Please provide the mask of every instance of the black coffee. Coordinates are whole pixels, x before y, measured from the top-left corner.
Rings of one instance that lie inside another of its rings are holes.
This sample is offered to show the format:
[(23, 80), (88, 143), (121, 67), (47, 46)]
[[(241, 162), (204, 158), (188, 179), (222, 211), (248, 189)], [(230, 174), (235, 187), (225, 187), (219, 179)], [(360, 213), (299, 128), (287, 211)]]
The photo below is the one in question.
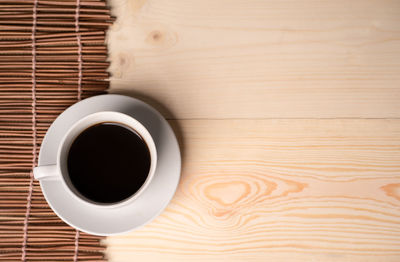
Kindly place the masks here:
[(137, 192), (144, 183), (149, 173), (151, 159), (149, 150), (145, 142), (140, 135), (133, 130), (117, 123), (101, 123), (88, 128), (77, 137), (70, 148), (67, 161), (69, 177), (76, 190), (85, 197), (91, 200), (102, 203), (114, 203), (125, 199)]

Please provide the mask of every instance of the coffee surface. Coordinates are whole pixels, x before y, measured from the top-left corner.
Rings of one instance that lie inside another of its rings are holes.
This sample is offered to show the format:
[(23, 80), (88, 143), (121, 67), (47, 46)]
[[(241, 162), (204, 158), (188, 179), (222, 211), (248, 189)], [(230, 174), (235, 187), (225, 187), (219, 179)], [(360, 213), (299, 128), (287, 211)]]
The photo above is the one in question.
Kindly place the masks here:
[(76, 190), (85, 197), (93, 201), (101, 203), (114, 203), (125, 199), (137, 192), (144, 183), (149, 173), (151, 159), (149, 150), (145, 142), (140, 135), (133, 130), (117, 123), (102, 123), (90, 127), (85, 130), (74, 140), (69, 151), (67, 163), (69, 176), (72, 183)]

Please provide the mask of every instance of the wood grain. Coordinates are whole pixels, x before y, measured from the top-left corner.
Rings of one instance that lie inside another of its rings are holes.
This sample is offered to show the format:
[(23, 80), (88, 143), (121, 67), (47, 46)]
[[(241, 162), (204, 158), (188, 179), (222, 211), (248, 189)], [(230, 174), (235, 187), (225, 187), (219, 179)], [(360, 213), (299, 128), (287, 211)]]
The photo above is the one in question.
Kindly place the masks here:
[(117, 20), (108, 35), (112, 78), (111, 87), (116, 91), (124, 91), (136, 96), (150, 97), (166, 103), (170, 112), (163, 112), (170, 118), (322, 118), (352, 117), (373, 118), (400, 118), (400, 0), (340, 0), (336, 1), (320, 0), (274, 0), (270, 1), (256, 0), (220, 0), (216, 1), (178, 0), (111, 0)]
[(154, 221), (141, 229), (122, 236), (108, 237), (107, 242), (110, 261), (236, 261), (372, 261), (400, 261), (400, 120), (185, 120), (171, 122), (174, 127), (178, 125), (185, 136), (183, 143), (183, 177), (173, 201), (164, 213)]
[(125, 235), (107, 238), (109, 262), (147, 261), (229, 261), (400, 261), (400, 100), (400, 0), (354, 0), (350, 1), (306, 0), (217, 0), (110, 0), (116, 20), (107, 37), (112, 76), (110, 92), (132, 95), (147, 101), (168, 118), (180, 138), (183, 160), (182, 180), (172, 202), (161, 216), (143, 228)]

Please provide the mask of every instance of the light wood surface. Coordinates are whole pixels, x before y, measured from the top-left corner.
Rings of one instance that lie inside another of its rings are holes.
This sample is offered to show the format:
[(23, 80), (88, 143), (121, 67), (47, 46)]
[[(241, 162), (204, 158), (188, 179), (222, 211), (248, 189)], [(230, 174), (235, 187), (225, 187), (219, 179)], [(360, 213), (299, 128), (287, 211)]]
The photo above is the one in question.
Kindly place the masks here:
[(187, 0), (124, 0), (110, 0), (117, 19), (108, 36), (112, 77), (111, 92), (126, 94), (141, 98), (160, 110), (169, 120), (180, 140), (183, 160), (182, 180), (172, 202), (161, 216), (143, 228), (125, 235), (106, 238), (107, 252), (111, 262), (144, 261), (400, 261), (400, 118), (400, 1), (341, 1)]

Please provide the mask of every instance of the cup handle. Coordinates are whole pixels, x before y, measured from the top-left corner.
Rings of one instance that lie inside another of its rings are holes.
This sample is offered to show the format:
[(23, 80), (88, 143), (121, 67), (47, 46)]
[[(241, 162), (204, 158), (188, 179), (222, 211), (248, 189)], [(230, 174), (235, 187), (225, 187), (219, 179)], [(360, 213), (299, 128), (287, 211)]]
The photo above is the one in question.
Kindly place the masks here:
[(57, 165), (46, 165), (42, 166), (34, 167), (33, 172), (35, 179), (40, 180), (57, 180), (61, 179), (61, 175), (57, 167)]

